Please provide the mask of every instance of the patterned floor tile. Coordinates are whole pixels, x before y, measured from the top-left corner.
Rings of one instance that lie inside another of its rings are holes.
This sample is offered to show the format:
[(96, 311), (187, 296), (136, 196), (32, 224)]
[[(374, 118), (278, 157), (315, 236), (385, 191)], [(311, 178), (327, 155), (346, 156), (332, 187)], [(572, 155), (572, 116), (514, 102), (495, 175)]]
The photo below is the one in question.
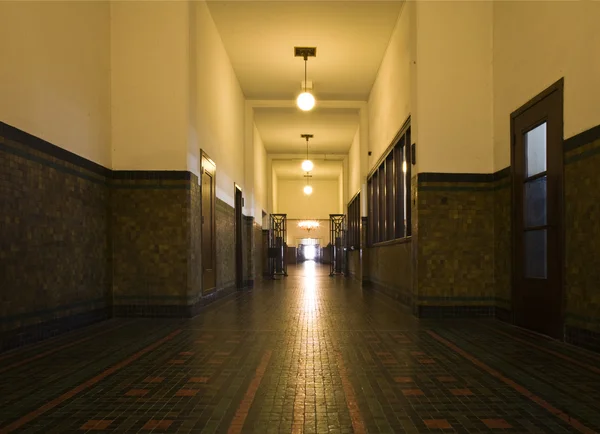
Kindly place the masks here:
[(509, 429), (513, 427), (509, 424), (509, 423), (502, 419), (482, 419), (482, 421), (488, 428), (493, 429)]
[(91, 431), (115, 432), (248, 433), (312, 433), (487, 432), (499, 430), (522, 433), (600, 432), (600, 357), (492, 320), (416, 320), (408, 309), (379, 293), (365, 290), (349, 279), (328, 276), (328, 268), (309, 265), (290, 268), (288, 278), (256, 284), (253, 291), (238, 292), (211, 305), (194, 319), (116, 319), (56, 339), (52, 345), (44, 342), (0, 356), (0, 432), (57, 433)]
[(109, 428), (113, 421), (114, 420), (90, 420), (83, 424), (80, 428), (80, 430), (87, 430), (91, 431), (100, 430), (105, 430)]

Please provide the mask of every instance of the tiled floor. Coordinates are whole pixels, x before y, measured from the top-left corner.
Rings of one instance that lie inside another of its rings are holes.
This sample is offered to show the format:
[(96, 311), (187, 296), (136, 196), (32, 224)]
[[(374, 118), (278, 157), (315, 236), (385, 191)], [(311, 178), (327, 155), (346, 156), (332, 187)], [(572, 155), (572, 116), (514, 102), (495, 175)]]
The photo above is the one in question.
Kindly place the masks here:
[(576, 432), (591, 433), (600, 431), (600, 356), (539, 337), (493, 320), (418, 321), (386, 296), (361, 290), (359, 286), (342, 277), (329, 278), (325, 267), (291, 269), (289, 277), (219, 301), (193, 320), (118, 319), (103, 323), (15, 352), (0, 354), (0, 433), (17, 432), (57, 433), (84, 432), (166, 432), (281, 433), (512, 432), (531, 433)]

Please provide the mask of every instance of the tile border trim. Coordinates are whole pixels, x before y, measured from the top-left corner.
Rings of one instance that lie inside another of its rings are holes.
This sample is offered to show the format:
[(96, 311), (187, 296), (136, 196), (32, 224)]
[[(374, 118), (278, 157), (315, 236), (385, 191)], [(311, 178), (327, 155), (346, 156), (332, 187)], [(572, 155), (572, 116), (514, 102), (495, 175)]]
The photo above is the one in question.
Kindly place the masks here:
[(509, 309), (504, 307), (499, 306), (495, 306), (495, 313), (494, 317), (499, 320), (510, 324), (514, 324), (514, 318), (512, 310)]
[[(58, 162), (50, 161), (42, 156), (30, 154), (27, 150), (16, 148), (9, 143), (4, 142), (0, 142), (0, 151), (28, 160), (39, 164), (45, 167), (53, 169), (69, 175), (75, 176), (90, 182), (104, 186), (107, 184), (107, 180), (110, 175), (110, 173), (103, 175), (90, 171), (87, 173), (77, 169), (88, 170), (76, 165), (77, 168), (69, 167), (60, 163), (74, 164), (66, 160), (61, 160)], [(51, 157), (51, 155), (45, 154)]]
[(417, 179), (419, 184), (422, 182), (450, 182), (473, 183), (486, 183), (494, 181), (494, 173), (455, 173), (425, 172), (417, 173)]
[(600, 139), (600, 124), (589, 129), (575, 135), (569, 138), (564, 140), (563, 144), (565, 152), (568, 152), (595, 141)]
[[(113, 313), (114, 317), (123, 318), (135, 317), (170, 318), (191, 318), (196, 316), (205, 308), (216, 301), (231, 295), (237, 291), (236, 287), (231, 285), (212, 292), (208, 294), (198, 297), (198, 295), (187, 298), (187, 304), (139, 304), (135, 303), (129, 304), (115, 304), (113, 307)], [(155, 298), (168, 299), (168, 296)], [(178, 298), (174, 295), (173, 298)]]
[(571, 320), (588, 323), (597, 324), (600, 326), (600, 318), (596, 317), (588, 317), (572, 313), (566, 313), (565, 318), (566, 321)]
[[(193, 175), (190, 171), (184, 170), (112, 170), (26, 132), (0, 121), (0, 137), (5, 140), (0, 142), (0, 150), (16, 156), (91, 182), (117, 188), (162, 189), (189, 189), (189, 184), (148, 184), (144, 185), (119, 182), (115, 184), (111, 181), (138, 181), (143, 180), (166, 181), (191, 181)], [(22, 148), (17, 148), (8, 142), (13, 142), (21, 147), (44, 154), (48, 157), (57, 159), (59, 162), (49, 160), (41, 155), (35, 155)], [(70, 164), (77, 167), (66, 166), (60, 163)]]
[(218, 197), (216, 197), (215, 206), (215, 210), (233, 214), (235, 212), (235, 208), (223, 200)]
[(418, 296), (418, 301), (444, 302), (454, 302), (452, 301), (461, 302), (500, 302), (509, 303), (511, 302), (502, 298), (489, 296), (447, 296), (443, 297), (439, 296), (423, 296)]
[(495, 313), (496, 307), (493, 305), (453, 305), (449, 306), (429, 305), (417, 305), (415, 308), (415, 315), (419, 318), (463, 318), (486, 317), (495, 317)]
[[(600, 141), (592, 142), (593, 146), (590, 147), (590, 148), (579, 153), (575, 152), (569, 152), (565, 157), (565, 166), (580, 161), (585, 160), (596, 155), (600, 154)], [(576, 150), (584, 146), (579, 147), (574, 149)]]
[(140, 171), (132, 170), (112, 170), (112, 174), (111, 178), (114, 180), (173, 180), (190, 181), (192, 173), (188, 171), (178, 170), (138, 170)]
[[(424, 183), (479, 183), (483, 184), (495, 182), (510, 178), (511, 172), (511, 167), (509, 166), (493, 173), (457, 173), (423, 172), (417, 174), (418, 189), (422, 191), (488, 191), (510, 186), (510, 182), (505, 185), (487, 186), (450, 186), (420, 185)], [(563, 141), (563, 152), (567, 153), (576, 149), (594, 142), (600, 140), (600, 124), (587, 130), (573, 136)], [(596, 155), (600, 153), (600, 147), (595, 147), (582, 153), (568, 156), (565, 160), (565, 165)]]
[(567, 343), (596, 352), (600, 353), (600, 332), (593, 331), (588, 329), (566, 325), (565, 328), (565, 334), (564, 339)]
[[(105, 297), (94, 299), (81, 301), (65, 305), (61, 305), (53, 308), (45, 309), (29, 312), (21, 313), (9, 316), (0, 316), (0, 323), (8, 323), (16, 321), (42, 317), (48, 317), (59, 312), (73, 310), (83, 307), (91, 307), (105, 303), (105, 307), (109, 306)], [(54, 317), (50, 319), (55, 319), (58, 317)]]
[(2, 352), (21, 347), (37, 342), (102, 321), (109, 320), (112, 316), (112, 312), (110, 307), (107, 306), (87, 311), (50, 319), (41, 322), (12, 329), (0, 332), (0, 352)]
[(405, 307), (411, 308), (414, 299), (413, 294), (407, 291), (404, 291), (396, 287), (379, 282), (370, 277), (364, 276), (361, 283), (363, 288), (368, 290), (372, 290), (381, 294), (399, 303)]
[(67, 150), (17, 128), (0, 121), (0, 136), (5, 138), (22, 144), (33, 149), (82, 168), (99, 175), (106, 177), (110, 177), (110, 169)]
[[(495, 191), (501, 189), (510, 187), (511, 183), (510, 180), (511, 170), (510, 166), (493, 173), (452, 173), (424, 172), (417, 174), (417, 187), (418, 191), (450, 191), (454, 192), (459, 191)], [(438, 185), (440, 184), (455, 184), (453, 185)]]

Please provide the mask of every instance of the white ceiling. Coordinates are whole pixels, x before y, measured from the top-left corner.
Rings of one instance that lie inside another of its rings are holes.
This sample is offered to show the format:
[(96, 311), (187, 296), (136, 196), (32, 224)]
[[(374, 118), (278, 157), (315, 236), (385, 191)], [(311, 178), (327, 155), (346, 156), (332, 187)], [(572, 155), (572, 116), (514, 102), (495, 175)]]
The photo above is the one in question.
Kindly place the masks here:
[[(311, 158), (314, 164), (314, 168), (311, 172), (312, 177), (311, 180), (337, 180), (342, 174), (342, 160), (323, 160), (321, 156), (321, 159), (317, 159)], [(304, 180), (304, 173), (301, 168), (302, 158), (297, 159), (273, 160), (273, 169), (278, 179), (285, 179)]]
[(316, 108), (309, 112), (303, 112), (296, 108), (254, 108), (254, 120), (267, 152), (306, 154), (306, 141), (300, 134), (314, 134), (313, 138), (309, 140), (309, 154), (346, 154), (351, 145), (359, 124), (359, 115), (357, 109), (322, 109)]
[(317, 57), (308, 59), (308, 79), (314, 82), (313, 92), (317, 100), (366, 100), (372, 86), (402, 5), (402, 0), (372, 1), (257, 1), (236, 0), (232, 1), (208, 0), (208, 6), (244, 93), (247, 99), (294, 99), (300, 91), (300, 84), (304, 77), (304, 59), (294, 57), (294, 46), (317, 46)]

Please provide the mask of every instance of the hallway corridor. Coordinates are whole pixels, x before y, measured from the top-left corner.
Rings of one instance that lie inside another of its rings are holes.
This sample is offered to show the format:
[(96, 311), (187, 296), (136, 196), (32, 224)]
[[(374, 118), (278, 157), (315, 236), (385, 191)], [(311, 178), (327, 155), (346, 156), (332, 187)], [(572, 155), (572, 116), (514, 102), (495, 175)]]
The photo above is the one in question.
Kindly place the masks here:
[(87, 431), (122, 432), (324, 433), (467, 432), (598, 432), (600, 428), (600, 356), (536, 336), (493, 320), (417, 320), (398, 304), (375, 292), (365, 291), (348, 279), (327, 276), (327, 268), (310, 263), (290, 269), (290, 277), (261, 284), (251, 292), (239, 292), (212, 305), (194, 319), (113, 319), (39, 344), (0, 355), (0, 433), (17, 432), (59, 433)]

